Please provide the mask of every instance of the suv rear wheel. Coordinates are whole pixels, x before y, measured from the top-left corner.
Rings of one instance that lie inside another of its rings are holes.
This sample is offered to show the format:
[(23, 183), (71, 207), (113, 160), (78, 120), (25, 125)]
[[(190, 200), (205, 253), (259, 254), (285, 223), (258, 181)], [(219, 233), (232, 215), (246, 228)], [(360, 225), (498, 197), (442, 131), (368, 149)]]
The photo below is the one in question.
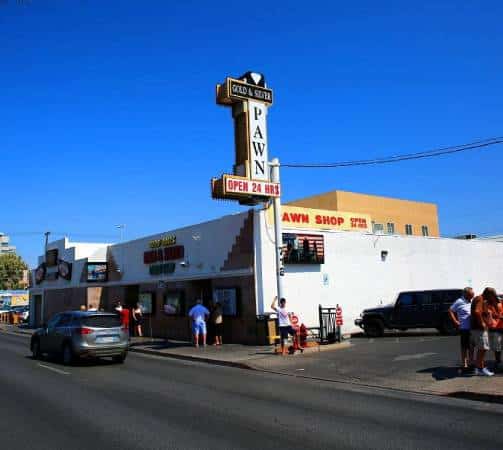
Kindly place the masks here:
[(365, 324), (364, 328), (365, 334), (369, 337), (382, 337), (384, 333), (384, 326), (382, 322), (382, 321), (375, 319), (374, 320), (370, 320)]
[(70, 365), (73, 363), (74, 359), (73, 351), (70, 344), (68, 343), (67, 343), (63, 345), (62, 356), (63, 364), (66, 365)]
[(121, 364), (124, 363), (125, 360), (127, 355), (128, 354), (124, 353), (123, 354), (112, 357), (112, 361), (115, 363)]

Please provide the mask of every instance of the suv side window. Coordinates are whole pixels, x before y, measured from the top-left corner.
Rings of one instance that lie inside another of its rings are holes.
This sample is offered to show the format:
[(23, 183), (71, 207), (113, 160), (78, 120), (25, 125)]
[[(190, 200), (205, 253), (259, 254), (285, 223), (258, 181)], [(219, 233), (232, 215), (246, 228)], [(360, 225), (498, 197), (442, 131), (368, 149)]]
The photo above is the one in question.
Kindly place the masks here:
[(463, 291), (461, 290), (450, 290), (445, 292), (445, 298), (444, 302), (447, 303), (452, 304), (463, 295)]
[(412, 306), (416, 304), (416, 300), (414, 294), (412, 293), (401, 293), (398, 299), (398, 303), (400, 307), (407, 306)]
[(72, 318), (71, 314), (63, 314), (61, 318), (57, 324), (58, 327), (65, 326), (69, 326), (72, 320)]
[(430, 292), (419, 292), (415, 293), (416, 303), (419, 305), (427, 305), (432, 303), (432, 296)]
[(47, 328), (54, 328), (59, 321), (61, 317), (61, 314), (57, 314), (51, 318), (47, 324)]

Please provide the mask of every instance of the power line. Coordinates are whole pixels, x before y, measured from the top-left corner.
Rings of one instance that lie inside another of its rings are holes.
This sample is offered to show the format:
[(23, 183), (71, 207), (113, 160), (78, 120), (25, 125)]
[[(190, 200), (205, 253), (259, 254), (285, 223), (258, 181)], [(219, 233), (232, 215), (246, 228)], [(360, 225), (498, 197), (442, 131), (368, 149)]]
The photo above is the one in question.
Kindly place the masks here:
[(503, 143), (503, 137), (495, 137), (465, 144), (434, 149), (420, 152), (396, 155), (385, 157), (371, 159), (361, 160), (343, 161), (331, 163), (289, 163), (281, 164), (282, 167), (293, 168), (335, 168), (356, 166), (384, 164), (418, 159), (429, 158), (483, 148)]

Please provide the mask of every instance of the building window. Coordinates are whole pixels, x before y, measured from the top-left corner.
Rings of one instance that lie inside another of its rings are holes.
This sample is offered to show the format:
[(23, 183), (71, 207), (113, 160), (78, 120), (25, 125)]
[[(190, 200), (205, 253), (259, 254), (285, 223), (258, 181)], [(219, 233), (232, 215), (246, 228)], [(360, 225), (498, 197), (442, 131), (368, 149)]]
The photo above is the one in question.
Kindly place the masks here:
[(422, 235), (426, 237), (430, 235), (429, 234), (428, 226), (423, 225), (421, 228), (422, 230)]
[(406, 224), (405, 227), (405, 231), (406, 235), (412, 235), (413, 233), (413, 229), (411, 224)]
[(384, 228), (383, 224), (374, 222), (372, 222), (372, 227), (373, 233), (382, 233), (384, 232)]
[(387, 223), (387, 233), (390, 234), (395, 234), (395, 227), (394, 223)]

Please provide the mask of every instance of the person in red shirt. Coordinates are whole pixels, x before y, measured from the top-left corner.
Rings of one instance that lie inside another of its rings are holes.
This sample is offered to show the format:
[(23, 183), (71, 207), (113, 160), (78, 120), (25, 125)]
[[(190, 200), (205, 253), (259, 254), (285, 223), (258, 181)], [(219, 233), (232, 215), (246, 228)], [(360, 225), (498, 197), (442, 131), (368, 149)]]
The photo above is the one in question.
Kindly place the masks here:
[(129, 317), (130, 319), (129, 309), (123, 307), (120, 301), (118, 301), (115, 309), (118, 313), (120, 317), (121, 321), (121, 326), (126, 329), (129, 330)]
[(485, 357), (485, 353), (490, 350), (489, 341), (489, 330), (491, 322), (491, 317), (488, 306), (494, 296), (496, 296), (496, 291), (492, 288), (485, 288), (482, 295), (475, 297), (471, 304), (471, 336), (474, 347), (477, 349), (476, 365), (475, 374), (482, 376), (493, 376), (494, 374), (485, 365), (484, 359)]
[(494, 352), (495, 358), (495, 364), (494, 369), (497, 369), (501, 362), (501, 357), (503, 334), (503, 306), (496, 293), (496, 291), (491, 291), (490, 295), (488, 298), (487, 305), (489, 316), (488, 320), (489, 336), (489, 342), (490, 350)]

